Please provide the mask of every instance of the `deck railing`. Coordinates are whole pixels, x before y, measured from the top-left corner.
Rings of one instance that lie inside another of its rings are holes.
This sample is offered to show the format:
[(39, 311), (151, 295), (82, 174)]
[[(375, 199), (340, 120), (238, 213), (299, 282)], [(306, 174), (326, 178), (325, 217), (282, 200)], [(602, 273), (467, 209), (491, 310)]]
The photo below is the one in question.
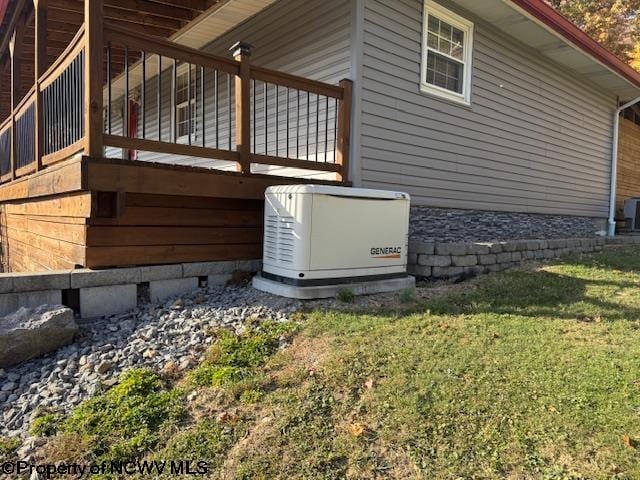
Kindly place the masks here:
[(11, 150), (12, 126), (11, 117), (8, 117), (0, 127), (0, 181), (4, 182), (11, 179)]
[[(231, 161), (238, 161), (233, 126), (234, 78), (238, 75), (239, 67), (235, 61), (217, 57), (161, 39), (141, 34), (116, 26), (105, 26), (107, 82), (105, 103), (106, 115), (104, 145), (131, 151), (145, 151)], [(186, 84), (187, 125), (182, 127), (178, 117), (178, 74), (184, 70), (188, 77)], [(130, 125), (131, 96), (134, 89), (139, 93), (139, 125)], [(120, 74), (114, 74), (114, 54), (116, 50), (121, 53)], [(190, 118), (200, 126), (198, 133), (188, 124)], [(114, 110), (121, 114), (118, 125), (114, 125)], [(211, 114), (212, 129), (208, 129), (207, 109)]]
[[(337, 86), (251, 65), (248, 45), (236, 45), (235, 60), (230, 60), (125, 29), (109, 25), (104, 28), (107, 72), (105, 145), (131, 151), (148, 151), (236, 162), (238, 171), (249, 173), (253, 164), (332, 172), (345, 179), (347, 175), (345, 146), (348, 142), (348, 119), (351, 95), (349, 80)], [(139, 102), (138, 125), (129, 125), (132, 91)], [(121, 53), (120, 74), (114, 75), (115, 51)], [(123, 113), (116, 126), (113, 116), (116, 110)], [(181, 89), (183, 98), (178, 100), (177, 94)], [(178, 79), (186, 77), (182, 84), (178, 86)]]
[[(8, 181), (80, 153), (97, 156), (104, 154), (104, 149), (121, 149), (124, 157), (131, 157), (132, 152), (144, 152), (202, 158), (235, 164), (238, 171), (247, 174), (264, 171), (262, 165), (335, 173), (337, 180), (347, 181), (351, 101), (351, 82), (345, 79), (337, 86), (256, 66), (251, 63), (249, 46), (241, 43), (234, 46), (234, 59), (228, 59), (114, 25), (102, 23), (102, 1), (85, 2), (85, 22), (63, 54), (36, 81), (34, 87), (12, 111), (11, 117), (0, 126), (0, 181)], [(134, 125), (130, 108), (136, 108)], [(136, 103), (131, 101), (135, 91)]]
[(43, 111), (42, 116), (43, 153), (42, 164), (46, 166), (68, 157), (84, 149), (84, 63), (85, 59), (84, 28), (81, 28), (73, 40), (64, 52), (40, 79), (40, 91)]
[(34, 107), (34, 95), (31, 91), (19, 105), (15, 114), (15, 143), (16, 171), (18, 176), (34, 171), (35, 167), (33, 164), (35, 160), (34, 146), (35, 136)]

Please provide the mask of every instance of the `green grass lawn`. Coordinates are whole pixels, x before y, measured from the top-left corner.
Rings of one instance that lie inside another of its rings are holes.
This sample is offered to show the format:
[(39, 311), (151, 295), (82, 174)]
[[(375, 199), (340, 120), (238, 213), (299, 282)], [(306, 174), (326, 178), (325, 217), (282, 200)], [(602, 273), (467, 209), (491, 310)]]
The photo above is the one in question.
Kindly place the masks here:
[[(290, 347), (278, 353), (266, 349), (271, 337), (246, 338), (245, 347), (220, 345), (199, 375), (193, 372), (178, 385), (182, 391), (198, 390), (197, 399), (188, 403), (188, 420), (160, 431), (149, 458), (169, 459), (187, 457), (211, 462), (210, 478), (249, 479), (417, 478), (436, 479), (581, 479), (640, 478), (640, 249), (634, 248), (581, 257), (535, 269), (511, 271), (451, 287), (451, 292), (426, 302), (398, 305), (397, 311), (361, 313), (315, 312), (305, 315)], [(220, 383), (217, 370), (241, 367), (243, 374)], [(54, 436), (50, 448), (59, 458), (65, 453)], [(260, 344), (260, 356), (248, 355), (245, 348)], [(233, 359), (252, 358), (240, 365)], [(85, 459), (96, 454), (86, 450)]]

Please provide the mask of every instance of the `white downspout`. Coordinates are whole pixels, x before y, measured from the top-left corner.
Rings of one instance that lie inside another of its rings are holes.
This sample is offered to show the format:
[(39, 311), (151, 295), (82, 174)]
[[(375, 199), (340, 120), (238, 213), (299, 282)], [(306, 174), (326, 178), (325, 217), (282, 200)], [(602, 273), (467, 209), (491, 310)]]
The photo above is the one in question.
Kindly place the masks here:
[(615, 111), (614, 118), (614, 124), (612, 156), (610, 190), (608, 228), (607, 234), (612, 237), (615, 236), (615, 218), (617, 175), (618, 153), (619, 131), (620, 115), (623, 110), (640, 102), (640, 97), (637, 98), (621, 106)]

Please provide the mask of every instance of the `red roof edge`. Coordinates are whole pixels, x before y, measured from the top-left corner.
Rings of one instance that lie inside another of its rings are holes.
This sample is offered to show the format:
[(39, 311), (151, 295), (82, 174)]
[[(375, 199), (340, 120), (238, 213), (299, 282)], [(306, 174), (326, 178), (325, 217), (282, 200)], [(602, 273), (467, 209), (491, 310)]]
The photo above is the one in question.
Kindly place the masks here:
[(578, 27), (548, 4), (541, 0), (511, 0), (511, 2), (519, 7), (548, 26), (568, 40), (573, 44), (636, 86), (640, 88), (640, 73), (635, 70), (584, 32)]

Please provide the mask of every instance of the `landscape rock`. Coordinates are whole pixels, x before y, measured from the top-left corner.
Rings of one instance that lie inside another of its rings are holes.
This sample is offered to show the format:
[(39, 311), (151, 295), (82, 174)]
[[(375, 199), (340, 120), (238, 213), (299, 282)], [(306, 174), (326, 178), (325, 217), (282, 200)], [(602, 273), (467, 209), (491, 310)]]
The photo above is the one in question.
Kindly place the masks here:
[(44, 411), (68, 412), (92, 396), (116, 384), (122, 372), (136, 368), (147, 368), (170, 375), (179, 374), (201, 362), (212, 341), (211, 332), (221, 327), (240, 334), (249, 322), (284, 321), (301, 308), (299, 301), (277, 297), (249, 288), (228, 287), (217, 285), (207, 289), (170, 299), (163, 303), (142, 305), (131, 311), (86, 322), (76, 327), (76, 341), (48, 354), (4, 368), (0, 376), (0, 437), (22, 437), (26, 443), (30, 424)]
[(31, 359), (35, 358), (56, 350), (72, 342), (78, 331), (78, 326), (75, 321), (73, 311), (63, 306), (42, 306), (34, 309), (22, 308), (13, 314), (0, 319), (0, 367), (7, 367)]

